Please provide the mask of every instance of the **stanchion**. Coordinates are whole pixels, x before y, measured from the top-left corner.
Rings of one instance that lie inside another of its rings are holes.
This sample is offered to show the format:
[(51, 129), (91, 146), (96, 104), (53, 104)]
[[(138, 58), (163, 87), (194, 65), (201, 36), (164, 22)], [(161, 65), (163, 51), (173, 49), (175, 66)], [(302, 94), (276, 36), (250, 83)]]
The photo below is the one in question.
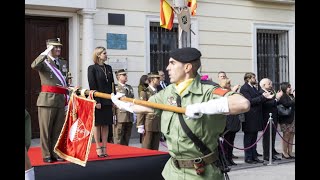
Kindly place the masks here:
[(264, 162), (264, 165), (273, 165), (277, 165), (277, 163), (275, 163), (271, 160), (273, 160), (272, 157), (273, 156), (272, 153), (273, 149), (272, 144), (272, 128), (273, 128), (272, 126), (273, 122), (272, 113), (269, 113), (269, 163), (267, 164)]

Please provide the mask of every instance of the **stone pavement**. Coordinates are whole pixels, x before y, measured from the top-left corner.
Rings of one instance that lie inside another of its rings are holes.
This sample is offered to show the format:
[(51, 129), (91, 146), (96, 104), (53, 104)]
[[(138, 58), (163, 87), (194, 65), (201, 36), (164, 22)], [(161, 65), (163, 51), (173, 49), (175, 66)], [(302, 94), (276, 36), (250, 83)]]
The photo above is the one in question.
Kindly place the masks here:
[[(244, 154), (243, 150), (234, 149), (234, 155), (238, 156), (239, 158), (233, 161), (239, 165), (231, 166), (231, 171), (227, 174), (229, 174), (230, 180), (295, 180), (295, 160), (282, 159), (282, 160), (272, 162), (272, 164), (268, 165), (268, 161), (265, 166), (263, 163), (255, 164), (250, 164), (244, 163)], [(243, 132), (239, 131), (236, 135), (235, 142), (235, 147), (243, 148)], [(277, 133), (276, 141), (275, 145), (276, 145), (275, 149), (280, 153), (282, 152), (282, 141), (281, 137)], [(141, 147), (141, 144), (139, 142), (139, 138), (134, 137), (130, 141), (129, 145), (135, 147)], [(257, 144), (257, 149), (258, 153), (262, 154), (262, 138)], [(159, 148), (160, 151), (168, 151), (164, 143), (160, 143)], [(33, 139), (31, 146), (39, 146), (39, 139)], [(260, 137), (262, 133), (258, 133), (258, 138)], [(293, 146), (293, 152), (295, 152), (295, 146)], [(258, 158), (262, 160), (262, 156)]]

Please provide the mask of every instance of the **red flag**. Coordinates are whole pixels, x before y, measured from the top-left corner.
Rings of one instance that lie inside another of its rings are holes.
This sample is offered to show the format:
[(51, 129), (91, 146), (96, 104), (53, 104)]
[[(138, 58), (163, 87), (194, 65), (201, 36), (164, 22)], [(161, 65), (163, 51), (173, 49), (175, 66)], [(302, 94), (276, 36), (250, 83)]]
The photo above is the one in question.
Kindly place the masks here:
[(60, 134), (59, 138), (55, 146), (54, 151), (56, 153), (62, 158), (69, 161), (82, 166), (85, 166), (87, 161), (91, 146), (95, 116), (95, 108), (96, 102), (92, 99), (90, 99), (78, 96), (74, 93), (72, 93), (68, 105), (68, 109), (65, 122)]
[(173, 8), (165, 1), (167, 0), (160, 0), (160, 26), (163, 28), (167, 28), (165, 29), (171, 30), (173, 26), (173, 21), (174, 17)]
[(191, 15), (194, 16), (196, 15), (197, 1), (198, 0), (188, 0), (188, 5), (187, 3), (188, 7), (192, 8), (191, 9)]

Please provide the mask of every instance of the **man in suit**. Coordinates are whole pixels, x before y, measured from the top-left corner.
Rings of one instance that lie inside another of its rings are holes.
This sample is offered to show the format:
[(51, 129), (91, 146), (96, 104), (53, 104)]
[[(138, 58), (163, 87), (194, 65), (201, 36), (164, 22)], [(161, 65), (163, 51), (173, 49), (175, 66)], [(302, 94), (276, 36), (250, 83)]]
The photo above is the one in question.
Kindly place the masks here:
[[(272, 115), (272, 120), (276, 128), (278, 125), (278, 118), (277, 107), (278, 101), (281, 97), (282, 95), (282, 91), (276, 93), (273, 88), (271, 79), (265, 78), (261, 79), (261, 80), (259, 84), (261, 88), (259, 91), (260, 94), (263, 94), (265, 92), (269, 92), (272, 96), (272, 98), (265, 101), (262, 105), (262, 111), (263, 127), (267, 126), (267, 122), (268, 122), (270, 117), (269, 113), (273, 114)], [(263, 143), (262, 141), (263, 149), (263, 158), (265, 161), (269, 161), (269, 154), (270, 132), (269, 125), (270, 127), (269, 123), (268, 126), (264, 134), (263, 135)], [(277, 157), (275, 153), (275, 146), (276, 130), (273, 126), (272, 131), (272, 156), (271, 156), (273, 160), (279, 160), (281, 159)]]
[(67, 61), (60, 59), (61, 49), (62, 45), (59, 38), (54, 39), (48, 39), (46, 43), (48, 48), (43, 52), (32, 62), (31, 67), (39, 72), (41, 83), (41, 91), (39, 94), (37, 101), (40, 132), (40, 144), (42, 152), (43, 161), (49, 163), (56, 161), (65, 161), (57, 155), (54, 151), (54, 147), (58, 139), (65, 120), (65, 108), (67, 107), (68, 95), (68, 91), (66, 90), (67, 84), (67, 74), (68, 70)]
[(244, 85), (241, 87), (240, 92), (244, 97), (250, 101), (251, 107), (250, 105), (250, 110), (248, 112), (244, 113), (245, 117), (245, 122), (242, 123), (242, 129), (244, 133), (244, 147), (247, 148), (254, 144), (255, 145), (250, 148), (245, 150), (245, 162), (251, 164), (258, 163), (262, 163), (263, 161), (259, 159), (258, 159), (256, 151), (256, 142), (257, 138), (258, 132), (259, 131), (263, 130), (262, 117), (262, 103), (266, 101), (268, 99), (270, 99), (274, 96), (269, 93), (270, 92), (265, 92), (261, 94), (259, 94), (258, 90), (254, 87), (257, 83), (256, 76), (254, 73), (250, 72), (249, 73), (245, 73), (244, 77), (244, 81), (245, 81)]
[(158, 92), (163, 89), (167, 87), (169, 84), (166, 80), (165, 82), (165, 73), (161, 70), (159, 70), (158, 73), (160, 77), (160, 83), (157, 87), (157, 90)]

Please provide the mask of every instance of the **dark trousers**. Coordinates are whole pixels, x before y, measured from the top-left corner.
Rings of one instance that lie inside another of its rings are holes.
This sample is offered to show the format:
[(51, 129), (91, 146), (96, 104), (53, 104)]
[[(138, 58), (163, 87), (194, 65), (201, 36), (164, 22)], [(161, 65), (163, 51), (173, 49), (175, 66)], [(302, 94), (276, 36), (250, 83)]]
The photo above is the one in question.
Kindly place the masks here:
[[(262, 141), (263, 149), (263, 157), (265, 158), (269, 158), (269, 148), (270, 140), (269, 142), (270, 138), (270, 130), (269, 126), (270, 126), (269, 124), (264, 134), (263, 135), (263, 143)], [(272, 126), (272, 152), (274, 153), (276, 133), (276, 130), (274, 126)], [(275, 123), (275, 124), (277, 128), (277, 123)], [(272, 156), (274, 155), (273, 153)]]
[(114, 125), (114, 142), (115, 144), (119, 144), (128, 146), (131, 135), (132, 126), (133, 126), (132, 122), (118, 122), (118, 123)]
[(251, 148), (245, 150), (245, 160), (252, 160), (257, 159), (257, 155), (256, 146), (257, 148), (256, 144), (253, 146), (252, 145), (256, 142), (257, 138), (258, 132), (244, 132), (244, 148), (248, 148), (248, 147), (252, 146)]
[[(234, 141), (236, 134), (236, 132), (234, 132), (228, 131), (224, 136), (223, 146), (226, 158), (226, 159), (230, 160), (232, 159), (233, 149)], [(230, 144), (233, 146), (228, 145)], [(228, 141), (229, 143), (229, 144), (227, 143)]]

